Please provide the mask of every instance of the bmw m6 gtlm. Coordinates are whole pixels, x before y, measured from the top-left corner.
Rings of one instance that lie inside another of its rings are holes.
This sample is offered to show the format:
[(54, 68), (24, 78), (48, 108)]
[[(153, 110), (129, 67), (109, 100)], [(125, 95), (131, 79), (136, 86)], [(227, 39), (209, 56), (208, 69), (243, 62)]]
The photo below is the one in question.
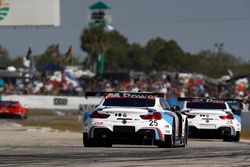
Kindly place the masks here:
[[(96, 107), (93, 111), (84, 113), (83, 124), (83, 143), (85, 147), (101, 146), (110, 147), (114, 144), (124, 144), (147, 145), (156, 145), (159, 147), (168, 147), (181, 146), (185, 147), (187, 143), (188, 127), (187, 117), (176, 110), (178, 110), (178, 107), (172, 108), (170, 106), (163, 97), (163, 94), (155, 93), (149, 93), (115, 92), (99, 92), (98, 95), (104, 96), (103, 100)], [(90, 96), (97, 93), (93, 92), (87, 92), (85, 96)]]
[(221, 138), (225, 141), (240, 141), (241, 123), (241, 116), (240, 101), (232, 101), (222, 99), (196, 98), (182, 98), (182, 100), (185, 100), (182, 107), (182, 112), (187, 115), (189, 124), (189, 133), (190, 137), (198, 137)]

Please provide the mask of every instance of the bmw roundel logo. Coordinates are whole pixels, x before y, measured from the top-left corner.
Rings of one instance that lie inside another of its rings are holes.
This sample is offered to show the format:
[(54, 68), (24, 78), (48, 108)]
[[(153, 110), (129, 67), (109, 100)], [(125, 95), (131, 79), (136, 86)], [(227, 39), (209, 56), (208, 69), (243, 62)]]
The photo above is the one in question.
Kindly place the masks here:
[(124, 118), (122, 122), (124, 124), (126, 124), (127, 122)]

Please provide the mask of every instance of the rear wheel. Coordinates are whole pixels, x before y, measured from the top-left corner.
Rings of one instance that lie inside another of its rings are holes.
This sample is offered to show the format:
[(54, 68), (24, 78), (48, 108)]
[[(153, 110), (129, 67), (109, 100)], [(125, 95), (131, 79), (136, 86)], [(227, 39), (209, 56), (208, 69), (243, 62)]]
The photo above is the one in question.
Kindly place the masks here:
[(239, 142), (240, 138), (240, 131), (238, 131), (237, 130), (236, 135), (237, 136), (233, 137), (233, 141), (238, 142)]
[(188, 137), (189, 133), (187, 121), (186, 119), (186, 123), (184, 129), (185, 127), (185, 134), (183, 143), (183, 147), (185, 147), (188, 143)]
[(95, 139), (93, 139), (96, 144), (96, 146), (101, 147), (112, 147), (112, 134), (110, 130), (106, 129), (95, 129), (94, 138)]
[(240, 138), (240, 132), (238, 132), (240, 131), (236, 132), (236, 136), (231, 137), (233, 136), (223, 136), (223, 141), (228, 142), (239, 142)]
[(106, 139), (104, 142), (104, 147), (112, 147), (112, 140), (110, 139)]
[(174, 122), (172, 127), (173, 131), (172, 129), (172, 134), (170, 135), (165, 135), (165, 141), (160, 142), (158, 145), (159, 148), (173, 148), (175, 145), (175, 134), (176, 136), (175, 131), (175, 121), (172, 122)]
[(165, 135), (165, 141), (162, 141), (158, 143), (158, 147), (161, 148), (173, 148), (174, 146), (174, 139), (173, 135)]
[(27, 114), (25, 114), (21, 116), (21, 119), (27, 119)]
[(104, 138), (100, 138), (96, 139), (98, 140), (97, 144), (98, 142), (98, 146), (105, 147), (112, 147), (112, 138), (110, 138), (109, 136)]
[(226, 142), (230, 142), (231, 140), (230, 136), (226, 135), (227, 136), (223, 136), (223, 141)]
[(83, 145), (86, 147), (93, 147), (94, 146), (94, 142), (91, 138), (90, 140), (87, 133), (83, 133)]
[(165, 147), (168, 148), (173, 148), (174, 147), (174, 143), (175, 137), (174, 138), (175, 134), (171, 134), (173, 135), (166, 135), (165, 138)]

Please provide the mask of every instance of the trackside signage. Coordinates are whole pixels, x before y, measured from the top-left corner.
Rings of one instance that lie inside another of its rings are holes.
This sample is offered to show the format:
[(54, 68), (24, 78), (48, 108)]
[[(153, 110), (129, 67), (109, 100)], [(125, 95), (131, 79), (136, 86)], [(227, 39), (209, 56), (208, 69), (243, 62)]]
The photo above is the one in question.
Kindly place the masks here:
[(54, 27), (60, 26), (60, 0), (0, 0), (0, 26), (56, 26)]
[(5, 16), (6, 18), (9, 12), (10, 6), (9, 8), (10, 4), (5, 2), (2, 0), (0, 0), (0, 21), (4, 20), (5, 18)]
[(14, 101), (18, 101), (23, 105), (24, 105), (30, 109), (47, 109), (72, 110), (79, 110), (80, 106), (81, 108), (82, 109), (89, 110), (89, 107), (95, 106), (101, 102), (102, 98), (98, 97), (91, 97), (87, 99), (85, 97), (67, 96), (54, 96), (26, 95), (2, 95), (2, 100)]
[(86, 98), (91, 97), (91, 96), (94, 97), (99, 97), (97, 96), (104, 97), (122, 97), (127, 98), (125, 97), (130, 98), (151, 98), (160, 97), (164, 97), (164, 94), (162, 93), (153, 93), (147, 92), (149, 93), (145, 92), (98, 92), (92, 91), (88, 92), (88, 90), (85, 94)]

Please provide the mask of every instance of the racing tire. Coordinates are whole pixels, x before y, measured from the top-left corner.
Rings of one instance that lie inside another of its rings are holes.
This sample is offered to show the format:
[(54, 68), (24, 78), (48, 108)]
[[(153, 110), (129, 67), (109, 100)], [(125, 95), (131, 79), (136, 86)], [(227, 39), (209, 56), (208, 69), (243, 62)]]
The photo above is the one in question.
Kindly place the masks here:
[(11, 118), (20, 119), (18, 120), (23, 119), (23, 116), (21, 115), (16, 115)]
[(231, 142), (232, 141), (232, 137), (228, 135), (224, 136), (223, 137), (223, 141), (226, 142)]
[(235, 142), (239, 142), (240, 138), (240, 131), (238, 131), (237, 130), (236, 135), (237, 136), (233, 137), (233, 141)]
[(112, 135), (110, 131), (102, 131), (101, 133), (96, 135), (93, 140), (94, 140), (95, 145), (96, 144), (95, 146), (102, 147), (112, 147), (113, 142), (112, 137)]
[(188, 137), (189, 133), (187, 121), (186, 119), (185, 130), (185, 135), (183, 140), (183, 144), (182, 147), (183, 147), (187, 146), (188, 142)]
[(112, 147), (112, 139), (110, 138), (98, 138), (94, 141), (97, 143), (97, 146), (102, 147)]
[(165, 143), (164, 143), (166, 148), (173, 148), (174, 146), (174, 142), (175, 138), (174, 140), (174, 134), (172, 135), (165, 135)]
[(84, 147), (94, 147), (94, 141), (90, 139), (89, 138), (87, 133), (83, 133), (83, 143)]
[(229, 136), (223, 136), (222, 138), (224, 142), (229, 142), (230, 138), (229, 140)]
[(165, 135), (165, 141), (161, 141), (158, 143), (158, 147), (161, 148), (173, 148), (174, 146), (174, 142), (173, 135)]
[(27, 119), (27, 115), (23, 115), (22, 117), (21, 115), (21, 119)]
[(111, 139), (107, 139), (105, 140), (103, 145), (105, 146), (103, 147), (112, 147), (112, 140)]
[[(161, 148), (173, 148), (175, 145), (175, 128), (173, 128), (172, 133), (172, 135), (165, 135), (165, 141), (159, 142), (158, 147)], [(175, 127), (175, 123), (174, 122), (173, 127)]]

